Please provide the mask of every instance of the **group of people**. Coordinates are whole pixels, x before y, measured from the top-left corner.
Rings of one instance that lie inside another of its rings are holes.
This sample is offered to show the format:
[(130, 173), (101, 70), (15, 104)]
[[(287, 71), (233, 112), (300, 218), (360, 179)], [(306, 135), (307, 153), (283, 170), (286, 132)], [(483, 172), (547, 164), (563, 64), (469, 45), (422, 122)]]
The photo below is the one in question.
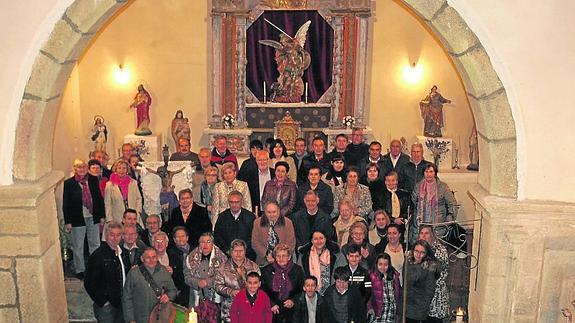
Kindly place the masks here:
[[(138, 184), (138, 160), (126, 144), (122, 149), (122, 156), (108, 171), (105, 153), (96, 151), (89, 162), (74, 160), (74, 176), (64, 182), (63, 207), (66, 226), (72, 233), (75, 270), (93, 301), (95, 317), (101, 322), (147, 322), (154, 305), (171, 302), (187, 307), (195, 307), (212, 322), (395, 322), (441, 322), (450, 315), (446, 281), (448, 269), (447, 250), (436, 236), (438, 225), (455, 219), (457, 214), (456, 201), (450, 188), (438, 179), (435, 165), (423, 160), (423, 146), (417, 143), (411, 146), (411, 156), (404, 154), (399, 140), (393, 140), (385, 156), (380, 142), (363, 143), (362, 129), (354, 129), (349, 143), (346, 135), (337, 135), (334, 151), (326, 152), (323, 138), (314, 138), (309, 152), (304, 138), (295, 140), (295, 152), (289, 155), (281, 139), (270, 139), (265, 144), (255, 139), (250, 144), (250, 156), (239, 168), (236, 156), (227, 149), (227, 138), (215, 137), (213, 149), (201, 148), (197, 154), (190, 151), (189, 139), (182, 138), (176, 160), (193, 160), (195, 167), (192, 188), (178, 192), (178, 204), (167, 218), (142, 212), (142, 199)], [(90, 255), (86, 266), (83, 255), (86, 238)]]

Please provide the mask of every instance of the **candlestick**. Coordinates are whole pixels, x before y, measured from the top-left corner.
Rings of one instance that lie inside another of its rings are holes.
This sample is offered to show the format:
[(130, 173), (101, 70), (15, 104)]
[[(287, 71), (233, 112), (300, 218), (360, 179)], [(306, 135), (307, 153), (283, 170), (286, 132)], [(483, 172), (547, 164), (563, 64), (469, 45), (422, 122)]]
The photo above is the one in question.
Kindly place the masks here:
[(267, 101), (267, 96), (266, 83), (267, 82), (263, 81), (263, 102), (266, 103)]
[(305, 102), (307, 105), (308, 101), (308, 82), (306, 82), (305, 85)]

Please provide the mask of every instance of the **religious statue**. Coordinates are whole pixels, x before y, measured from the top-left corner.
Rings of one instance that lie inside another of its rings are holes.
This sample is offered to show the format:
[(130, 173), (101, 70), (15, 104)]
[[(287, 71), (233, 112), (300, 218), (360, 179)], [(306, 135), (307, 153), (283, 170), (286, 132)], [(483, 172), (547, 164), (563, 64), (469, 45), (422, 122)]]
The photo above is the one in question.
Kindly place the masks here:
[(182, 110), (177, 110), (175, 117), (172, 121), (171, 128), (171, 133), (175, 143), (178, 144), (178, 141), (181, 137), (186, 139), (191, 140), (190, 135), (191, 132), (188, 120), (188, 118), (184, 118)]
[(155, 170), (150, 168), (145, 168), (149, 172), (158, 175), (160, 178), (162, 187), (159, 195), (162, 212), (164, 216), (163, 220), (167, 220), (166, 218), (169, 214), (170, 210), (179, 205), (177, 197), (174, 191), (174, 187), (172, 184), (173, 176), (183, 171), (187, 167), (183, 167), (176, 171), (172, 171), (168, 170), (169, 153), (167, 144), (163, 148), (164, 165), (159, 167)]
[(267, 19), (265, 21), (282, 32), (279, 42), (271, 40), (259, 40), (259, 43), (265, 45), (275, 48), (275, 58), (279, 75), (276, 82), (273, 83), (271, 87), (272, 92), (271, 99), (272, 102), (292, 103), (299, 103), (304, 92), (304, 83), (302, 77), (304, 72), (309, 66), (311, 62), (311, 57), (309, 53), (304, 50), (308, 30), (311, 23), (309, 20), (300, 27), (293, 38)]
[(479, 166), (478, 145), (478, 141), (476, 127), (474, 123), (469, 139), (469, 159), (470, 163), (467, 167), (468, 170), (472, 170), (477, 171), (479, 170)]
[(424, 136), (429, 137), (442, 137), (442, 132), (441, 128), (444, 126), (443, 117), (443, 111), (442, 111), (444, 103), (451, 103), (451, 100), (446, 99), (436, 90), (438, 89), (435, 84), (431, 89), (430, 93), (420, 102), (421, 115), (424, 120)]
[(106, 125), (104, 123), (104, 118), (97, 114), (94, 118), (94, 124), (92, 128), (92, 134), (91, 139), (94, 143), (95, 147), (95, 150), (106, 152), (107, 134), (108, 134)]
[(149, 111), (152, 101), (151, 97), (142, 84), (140, 84), (137, 89), (138, 92), (135, 96), (130, 108), (135, 108), (137, 115), (137, 127), (135, 131), (136, 135), (149, 135), (153, 134), (149, 127), (150, 122)]

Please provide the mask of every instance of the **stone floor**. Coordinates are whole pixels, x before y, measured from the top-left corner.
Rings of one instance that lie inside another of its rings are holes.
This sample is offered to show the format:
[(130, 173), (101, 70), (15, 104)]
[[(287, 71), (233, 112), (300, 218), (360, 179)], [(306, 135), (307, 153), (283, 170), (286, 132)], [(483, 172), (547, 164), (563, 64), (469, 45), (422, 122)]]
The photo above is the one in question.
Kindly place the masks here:
[(75, 278), (66, 278), (65, 280), (66, 294), (68, 306), (68, 314), (70, 322), (97, 322), (93, 314), (92, 302), (85, 290), (82, 281)]

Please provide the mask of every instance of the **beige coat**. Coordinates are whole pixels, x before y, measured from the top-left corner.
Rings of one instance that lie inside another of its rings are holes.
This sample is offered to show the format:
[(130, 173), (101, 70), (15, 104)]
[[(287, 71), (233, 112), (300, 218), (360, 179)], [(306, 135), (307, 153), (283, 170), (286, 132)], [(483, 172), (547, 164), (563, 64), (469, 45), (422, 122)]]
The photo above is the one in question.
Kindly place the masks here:
[[(106, 215), (106, 223), (114, 221), (122, 224), (123, 213), (126, 209), (124, 203), (122, 195), (119, 186), (114, 184), (110, 181), (106, 182), (104, 198)], [(136, 210), (138, 215), (137, 220), (142, 227), (144, 226), (141, 216), (142, 208), (142, 198), (139, 191), (137, 183), (134, 179), (131, 179), (128, 189), (128, 207)]]

